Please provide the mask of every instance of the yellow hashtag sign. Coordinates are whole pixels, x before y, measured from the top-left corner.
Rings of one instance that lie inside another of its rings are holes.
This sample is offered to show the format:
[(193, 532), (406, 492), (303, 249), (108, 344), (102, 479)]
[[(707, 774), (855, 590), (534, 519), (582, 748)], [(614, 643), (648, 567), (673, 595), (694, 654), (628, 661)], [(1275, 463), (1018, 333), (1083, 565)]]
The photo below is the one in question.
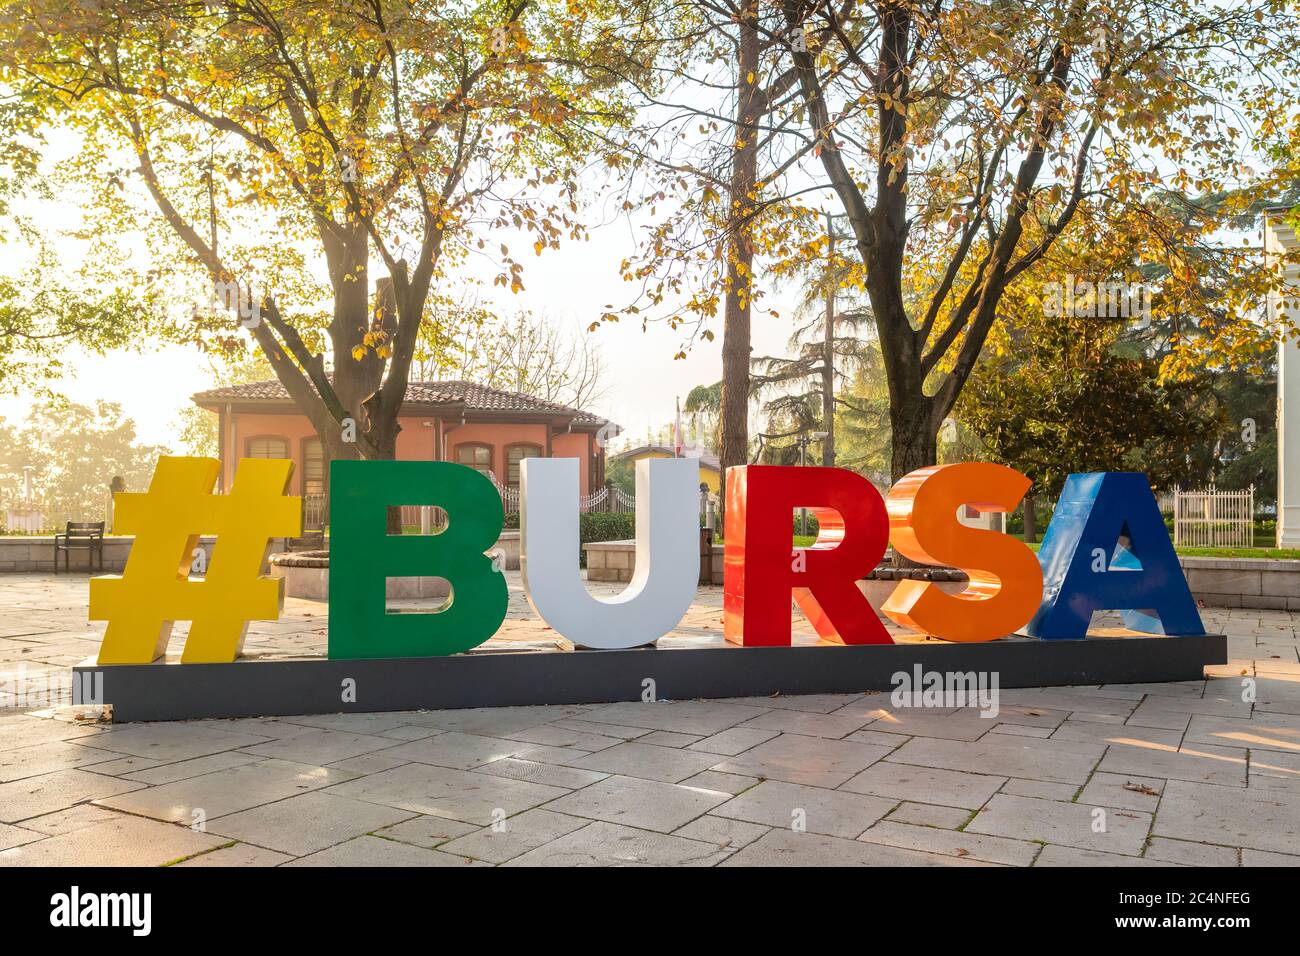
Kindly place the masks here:
[[(272, 538), (301, 534), (301, 498), (286, 495), (293, 468), (290, 460), (242, 459), (229, 495), (212, 494), (221, 464), (213, 458), (161, 456), (147, 492), (114, 495), (114, 531), (135, 536), (123, 574), (93, 578), (90, 583), (90, 619), (109, 621), (97, 660), (101, 664), (147, 664), (164, 655), (175, 619), (192, 621), (182, 657), (182, 663), (221, 663), (234, 661), (240, 652), (249, 620), (277, 620), (283, 605), (283, 580), (260, 575)], [(205, 578), (189, 577), (200, 535), (216, 536)]]

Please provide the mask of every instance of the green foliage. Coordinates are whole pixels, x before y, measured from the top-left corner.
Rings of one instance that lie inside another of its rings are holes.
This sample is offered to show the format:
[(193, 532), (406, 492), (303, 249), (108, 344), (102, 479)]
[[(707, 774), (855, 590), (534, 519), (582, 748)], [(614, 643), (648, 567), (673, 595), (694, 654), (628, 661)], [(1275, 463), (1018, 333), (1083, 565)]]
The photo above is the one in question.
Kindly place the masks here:
[[(55, 170), (57, 184), (83, 188), (92, 197), (85, 232), (113, 241), (124, 233), (142, 233), (154, 261), (134, 271), (138, 284), (196, 298), (193, 314), (177, 320), (194, 343), (225, 352), (251, 334), (330, 451), (390, 458), (415, 343), (453, 267), (472, 255), (492, 262), (494, 284), (519, 293), (526, 259), (585, 237), (578, 176), (605, 145), (604, 134), (626, 120), (624, 81), (648, 80), (647, 66), (632, 54), (653, 18), (609, 0), (578, 4), (563, 0), (339, 3), (334, 0), (268, 0), (254, 4), (86, 3), (79, 0), (11, 0), (0, 20), (0, 81), (37, 127), (72, 127), (80, 150)], [(346, 443), (340, 433), (364, 400), (371, 426)], [(235, 285), (266, 320), (247, 324), (232, 309)], [(514, 251), (498, 235), (518, 236)]]
[(880, 350), (876, 344), (864, 342), (858, 361), (858, 366), (850, 378), (846, 388), (837, 395), (836, 427), (836, 462), (838, 466), (850, 469), (865, 475), (887, 479), (890, 473), (891, 430), (888, 392)]
[(1161, 381), (1159, 360), (1144, 354), (1130, 356), (1114, 348), (1118, 333), (1114, 326), (1094, 320), (1070, 317), (1047, 321), (1023, 321), (1005, 354), (985, 360), (972, 375), (959, 410), (960, 417), (980, 436), (991, 459), (1021, 470), (1034, 481), (1034, 494), (1055, 497), (1072, 471), (1145, 470), (1156, 489), (1192, 482), (1208, 468), (1208, 461), (1195, 459), (1188, 450), (1205, 449), (1226, 428), (1222, 413), (1203, 381)]
[(124, 287), (89, 291), (69, 284), (68, 279), (48, 263), (40, 261), (26, 268), (22, 277), (0, 276), (0, 392), (13, 392), (25, 387), (40, 389), (70, 370), (63, 360), (69, 347), (76, 346), (92, 354), (124, 347), (139, 346), (149, 333), (151, 303)]
[(621, 540), (627, 540), (635, 537), (635, 515), (630, 513), (588, 512), (580, 514), (580, 553), (579, 560), (582, 567), (586, 567), (586, 556), (581, 545), (590, 542)]
[(24, 466), (34, 467), (34, 484), (45, 518), (45, 529), (59, 529), (68, 520), (106, 520), (110, 483), (115, 476), (124, 477), (127, 490), (140, 491), (146, 489), (159, 455), (169, 452), (166, 447), (137, 444), (134, 421), (123, 416), (119, 405), (102, 401), (93, 408), (77, 404), (49, 404), (34, 411), (29, 421), (21, 426), (0, 423), (0, 506), (8, 506), (21, 498)]
[(220, 452), (219, 417), (217, 413), (192, 405), (187, 405), (179, 411), (178, 436), (181, 444), (187, 454), (208, 457), (218, 457)]
[[(1205, 441), (1209, 447), (1189, 449), (1189, 456), (1196, 461), (1209, 461), (1210, 467), (1205, 474), (1198, 476), (1198, 484), (1214, 484), (1222, 490), (1239, 490), (1254, 486), (1256, 507), (1272, 504), (1277, 501), (1277, 472), (1278, 456), (1276, 423), (1277, 401), (1276, 371), (1270, 369), (1261, 376), (1241, 370), (1208, 372), (1210, 393), (1221, 409), (1225, 427)], [(1247, 428), (1247, 422), (1253, 422), (1253, 428)]]
[(627, 540), (635, 537), (635, 513), (587, 512), (580, 515), (580, 543), (616, 540)]
[[(635, 535), (635, 513), (586, 512), (581, 514), (579, 522), (580, 538), (579, 558), (580, 566), (585, 567), (585, 554), (580, 545), (590, 542), (633, 539)], [(519, 512), (506, 512), (503, 527), (508, 530), (519, 530)]]
[(687, 395), (682, 407), (684, 413), (692, 416), (696, 429), (695, 438), (709, 448), (717, 450), (720, 446), (721, 404), (722, 381), (711, 384), (694, 386)]
[(613, 482), (614, 486), (630, 495), (635, 495), (635, 463), (626, 457), (617, 459), (608, 459), (605, 472), (607, 481)]
[[(815, 515), (811, 511), (806, 516), (806, 536), (815, 539), (819, 531), (819, 524)], [(804, 536), (804, 525), (801, 517), (801, 513), (796, 511), (793, 518), (793, 532), (796, 538)]]

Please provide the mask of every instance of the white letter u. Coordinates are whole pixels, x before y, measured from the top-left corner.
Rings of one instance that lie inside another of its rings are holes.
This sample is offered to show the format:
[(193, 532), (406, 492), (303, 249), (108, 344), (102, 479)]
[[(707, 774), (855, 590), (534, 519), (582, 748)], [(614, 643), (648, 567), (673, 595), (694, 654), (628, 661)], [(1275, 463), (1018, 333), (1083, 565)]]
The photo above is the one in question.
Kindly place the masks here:
[(601, 649), (630, 648), (650, 644), (676, 627), (694, 599), (699, 577), (698, 461), (690, 458), (641, 460), (636, 463), (635, 567), (630, 583), (619, 595), (606, 600), (589, 594), (578, 567), (579, 519), (576, 499), (579, 492), (579, 460), (530, 458), (521, 461), (521, 572), (526, 593), (533, 608), (556, 632), (581, 647)]

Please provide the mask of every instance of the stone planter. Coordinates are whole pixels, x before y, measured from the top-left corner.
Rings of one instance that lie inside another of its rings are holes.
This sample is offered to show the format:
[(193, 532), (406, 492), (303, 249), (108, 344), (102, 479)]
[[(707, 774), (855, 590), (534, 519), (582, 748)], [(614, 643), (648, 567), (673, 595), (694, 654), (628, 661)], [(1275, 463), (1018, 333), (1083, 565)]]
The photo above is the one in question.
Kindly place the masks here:
[(501, 532), (494, 549), (501, 552), (504, 559), (504, 568), (508, 570), (518, 570), (520, 566), (520, 539), (521, 533), (517, 530)]
[[(308, 551), (273, 554), (270, 559), (270, 572), (272, 577), (285, 579), (285, 596), (312, 600), (328, 601), (329, 596), (329, 551)], [(402, 577), (387, 579), (385, 597), (390, 600), (446, 598), (451, 593), (447, 580), (436, 577)]]
[(1300, 611), (1300, 560), (1179, 557), (1180, 562), (1194, 597), (1208, 607), (1236, 607)]
[[(627, 583), (631, 581), (635, 564), (635, 542), (631, 540), (590, 542), (583, 545), (586, 561), (588, 581)], [(723, 545), (712, 544), (711, 583), (716, 586), (723, 585)]]
[[(272, 554), (269, 561), (271, 576), (285, 579), (285, 596), (312, 600), (327, 601), (329, 597), (329, 551), (324, 550)], [(437, 577), (401, 577), (389, 579), (386, 584), (386, 598), (392, 600), (444, 599), (450, 595), (450, 586), (445, 579)], [(519, 531), (504, 531), (501, 535), (494, 549), (487, 553), (500, 552), (502, 569), (517, 570), (519, 566)]]

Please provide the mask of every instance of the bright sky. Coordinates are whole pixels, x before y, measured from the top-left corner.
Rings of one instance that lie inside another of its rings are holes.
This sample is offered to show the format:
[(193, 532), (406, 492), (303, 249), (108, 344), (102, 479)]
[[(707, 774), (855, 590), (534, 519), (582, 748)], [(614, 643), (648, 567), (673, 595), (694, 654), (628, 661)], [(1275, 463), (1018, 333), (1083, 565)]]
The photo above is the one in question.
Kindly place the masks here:
[[(607, 394), (593, 410), (621, 424), (628, 439), (637, 440), (673, 419), (675, 398), (683, 398), (696, 385), (713, 383), (721, 378), (721, 316), (711, 325), (717, 337), (714, 342), (697, 342), (685, 360), (674, 360), (684, 335), (658, 323), (644, 332), (635, 320), (606, 325), (590, 336), (585, 331), (610, 305), (627, 303), (632, 287), (619, 278), (619, 262), (635, 250), (634, 237), (626, 221), (593, 227), (589, 242), (563, 241), (560, 250), (546, 250), (541, 257), (527, 256), (523, 292), (514, 295), (490, 283), (495, 271), (488, 262), (466, 264), (466, 281), (478, 279), (483, 304), (494, 304), (503, 317), (525, 308), (598, 346), (607, 367)], [(65, 363), (75, 371), (56, 386), (73, 401), (87, 403), (102, 400), (118, 402), (136, 423), (141, 442), (170, 444), (179, 451), (178, 415), (192, 393), (213, 385), (209, 363), (196, 349), (172, 347), (137, 353), (93, 356), (71, 351)], [(753, 354), (784, 354), (798, 289), (782, 292), (769, 291), (762, 303), (784, 316), (778, 320), (760, 312), (754, 316)], [(75, 195), (64, 195), (53, 201), (33, 200), (16, 204), (17, 211), (32, 217), (53, 239), (80, 224), (80, 208)], [(25, 418), (32, 398), (24, 394), (0, 399), (0, 417), (13, 421)], [(55, 246), (66, 251), (69, 273), (79, 265), (80, 245), (67, 238)], [(73, 141), (56, 135), (48, 155), (52, 162), (72, 152)], [(21, 269), (22, 250), (5, 248), (6, 271)], [(493, 236), (516, 249), (528, 249), (532, 240), (520, 236)], [(138, 236), (123, 236), (121, 241), (130, 247), (144, 249)], [(592, 210), (592, 220), (600, 218), (600, 210)], [(372, 281), (383, 269), (372, 269)]]

